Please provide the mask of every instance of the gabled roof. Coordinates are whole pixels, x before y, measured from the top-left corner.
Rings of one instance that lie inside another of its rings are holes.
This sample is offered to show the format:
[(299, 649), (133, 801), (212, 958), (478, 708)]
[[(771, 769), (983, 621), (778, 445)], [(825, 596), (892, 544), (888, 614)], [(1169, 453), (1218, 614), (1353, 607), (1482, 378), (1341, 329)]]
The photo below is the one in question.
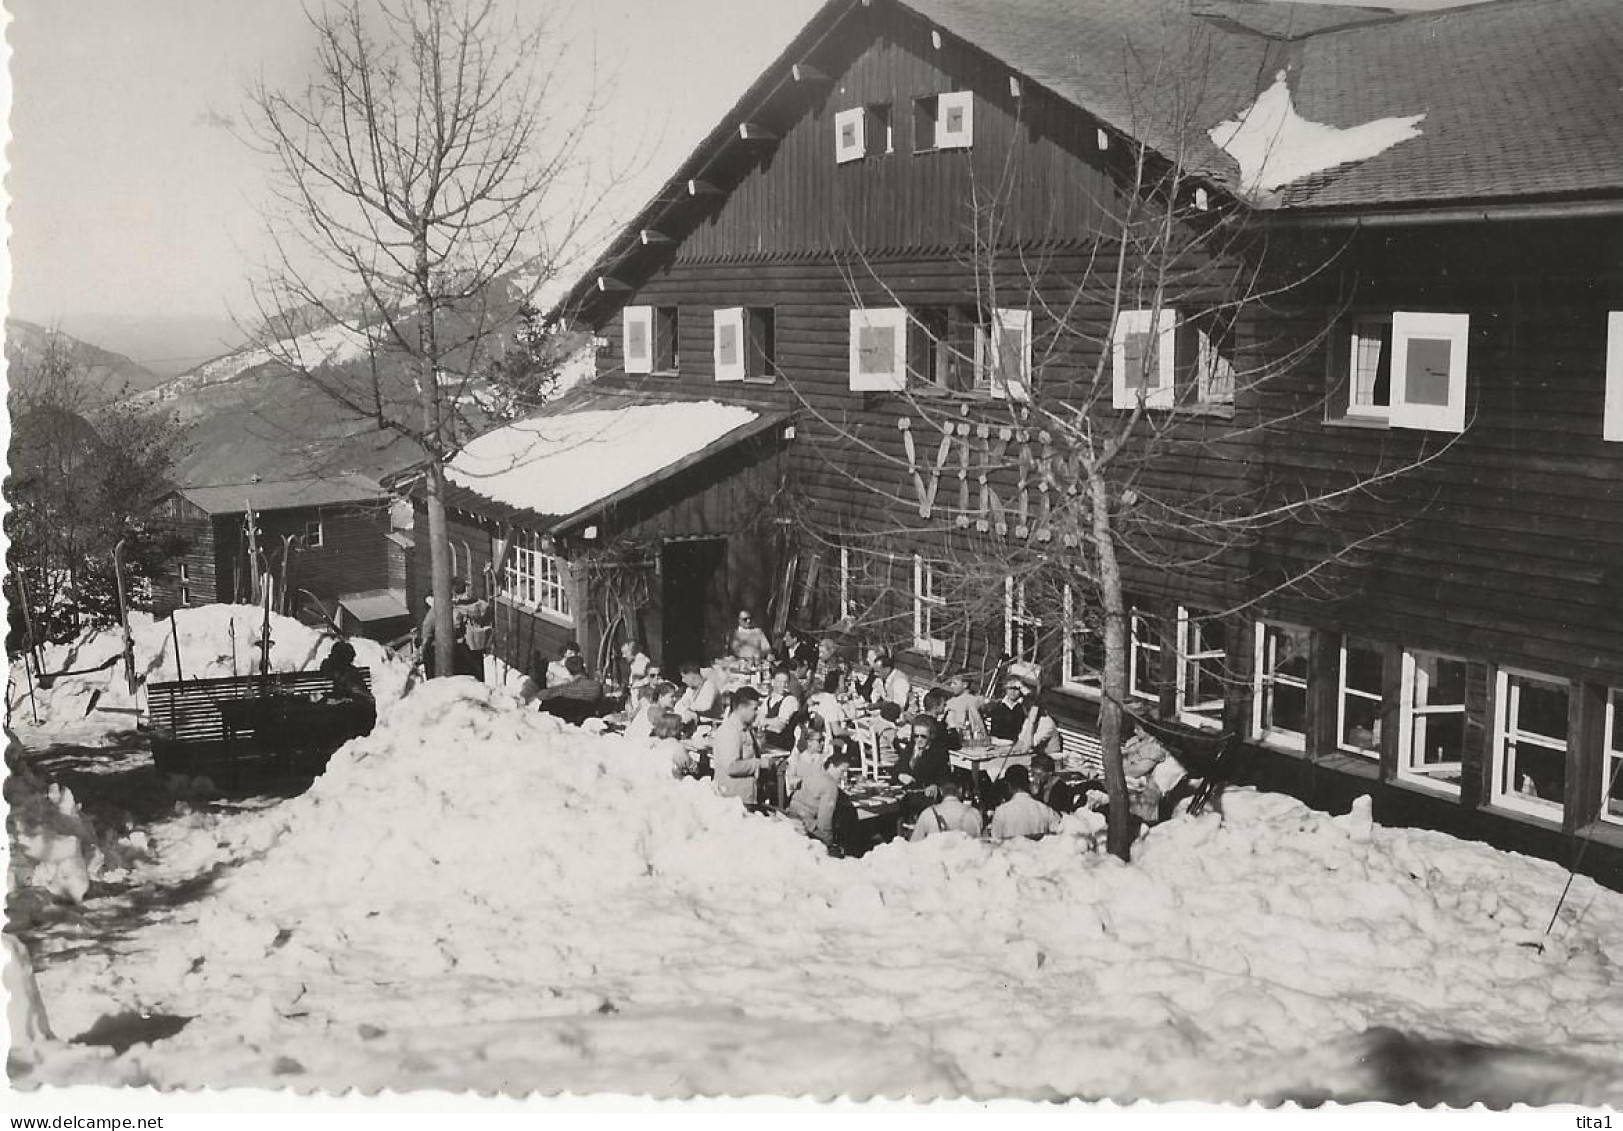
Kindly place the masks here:
[[(978, 49), (1062, 100), (1167, 157), (1178, 157), (1187, 171), (1231, 192), (1243, 190), (1236, 161), (1212, 142), (1211, 128), (1238, 118), (1284, 73), (1299, 114), (1311, 122), (1348, 129), (1379, 120), (1423, 115), (1416, 135), (1369, 158), (1321, 171), (1254, 203), (1284, 210), (1422, 207), (1448, 201), (1623, 198), (1623, 3), (1618, 0), (1499, 0), (1428, 12), (1252, 0), (874, 0), (907, 11)], [(829, 0), (663, 186), (551, 315), (574, 309), (599, 275), (637, 248), (639, 233), (688, 198), (686, 187), (739, 137), (739, 126), (774, 98), (810, 97), (789, 78), (793, 64), (816, 61), (817, 46), (840, 22), (866, 7), (857, 0)]]
[(257, 511), (285, 510), (383, 501), (387, 496), (377, 482), (360, 475), (341, 474), (325, 477), (180, 487), (174, 493), (211, 515), (242, 514), (250, 505)]

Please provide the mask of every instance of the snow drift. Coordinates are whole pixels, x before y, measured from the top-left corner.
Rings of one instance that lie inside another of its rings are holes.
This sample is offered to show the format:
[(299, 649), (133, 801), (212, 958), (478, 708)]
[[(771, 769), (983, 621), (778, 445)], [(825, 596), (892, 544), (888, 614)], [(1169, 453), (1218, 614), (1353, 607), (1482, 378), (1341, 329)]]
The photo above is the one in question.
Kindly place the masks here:
[(1623, 898), (1579, 879), (1544, 950), (1533, 947), (1567, 876), (1553, 865), (1426, 833), (1374, 827), (1365, 807), (1333, 819), (1276, 796), (1231, 791), (1222, 814), (1178, 821), (1150, 832), (1131, 867), (1095, 852), (1085, 819), (1044, 841), (989, 844), (950, 835), (885, 847), (860, 860), (830, 860), (785, 821), (751, 816), (698, 782), (672, 781), (651, 749), (619, 739), (590, 737), (518, 708), (510, 694), (461, 679), (427, 684), (402, 701), (373, 734), (347, 745), (308, 794), (253, 817), (253, 833), (235, 840), (245, 861), (181, 916), (138, 933), (113, 960), (49, 965), (39, 983), (57, 1033), (79, 1033), (110, 1012), (142, 1010), (196, 1018), (175, 1037), (122, 1054), (54, 1045), (25, 1082), (558, 1092), (1000, 1095), (1230, 1100), (1352, 1093), (1371, 1082), (1359, 1059), (1372, 1026), (1530, 1048), (1546, 1098), (1592, 1103), (1622, 1099)]

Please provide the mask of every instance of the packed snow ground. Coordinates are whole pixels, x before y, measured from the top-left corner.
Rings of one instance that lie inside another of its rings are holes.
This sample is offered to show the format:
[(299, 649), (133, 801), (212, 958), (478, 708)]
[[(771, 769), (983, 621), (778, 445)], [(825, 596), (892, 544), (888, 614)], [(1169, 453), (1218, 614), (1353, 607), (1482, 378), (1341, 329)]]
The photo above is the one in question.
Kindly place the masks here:
[(194, 1018), (175, 1036), (125, 1051), (40, 1041), (19, 1062), (18, 1083), (576, 1092), (1067, 1096), (1215, 1100), (1378, 1093), (1360, 1061), (1371, 1026), (1549, 1051), (1508, 1065), (1530, 1079), (1519, 1098), (1595, 1103), (1623, 1100), (1623, 898), (1579, 878), (1544, 949), (1535, 947), (1567, 876), (1558, 866), (1423, 832), (1373, 827), (1365, 809), (1332, 819), (1282, 797), (1231, 790), (1222, 814), (1176, 821), (1151, 831), (1127, 866), (1094, 850), (1095, 818), (1072, 818), (1056, 838), (994, 845), (951, 835), (884, 847), (859, 860), (831, 860), (786, 821), (750, 816), (700, 782), (670, 780), (662, 757), (623, 739), (586, 736), (519, 708), (509, 693), (456, 678), (420, 687), (384, 715), (377, 732), (344, 748), (307, 795), (253, 813), (189, 815), (151, 831), (156, 865), (173, 881), (233, 862), (203, 897), (95, 951), (42, 961), (39, 985), (56, 1037), (73, 1037), (104, 1017), (137, 1011)]

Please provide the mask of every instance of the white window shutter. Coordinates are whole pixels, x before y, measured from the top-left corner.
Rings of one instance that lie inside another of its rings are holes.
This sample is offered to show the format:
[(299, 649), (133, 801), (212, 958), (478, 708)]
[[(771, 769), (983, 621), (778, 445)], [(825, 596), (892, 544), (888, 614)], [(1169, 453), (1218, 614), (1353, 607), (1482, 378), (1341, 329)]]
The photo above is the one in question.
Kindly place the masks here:
[[(1031, 338), (1031, 314), (1029, 310), (999, 309), (994, 312), (991, 357), (991, 393), (994, 397), (1023, 401), (1031, 400), (1032, 345)], [(1005, 356), (1011, 349), (1014, 356)]]
[(1467, 382), (1469, 315), (1398, 311), (1393, 314), (1391, 425), (1433, 431), (1464, 432), (1465, 423), (1465, 394)]
[(647, 374), (653, 371), (653, 308), (649, 306), (627, 306), (622, 312), (623, 336), (623, 362), (625, 372), (629, 374)]
[(1613, 311), (1608, 314), (1608, 339), (1606, 359), (1606, 391), (1603, 434), (1606, 441), (1623, 441), (1623, 311)]
[(973, 141), (973, 93), (968, 91), (942, 93), (938, 96), (935, 143), (937, 149), (958, 149), (971, 148)]
[(843, 163), (863, 158), (866, 153), (866, 125), (867, 115), (864, 108), (859, 107), (835, 113), (836, 163)]
[(850, 390), (855, 391), (900, 391), (906, 389), (907, 355), (907, 313), (901, 308), (857, 308), (850, 311)]
[(714, 373), (716, 382), (744, 381), (746, 374), (745, 312), (743, 308), (719, 308), (714, 313)]
[[(1177, 312), (1164, 308), (1160, 310), (1125, 310), (1118, 313), (1112, 333), (1112, 406), (1118, 409), (1133, 409), (1138, 403), (1140, 390), (1128, 380), (1141, 377), (1146, 381), (1142, 392), (1145, 405), (1150, 408), (1171, 408), (1174, 402), (1175, 354)], [(1149, 339), (1154, 339), (1157, 363), (1149, 371), (1142, 371), (1142, 362), (1130, 346), (1136, 338), (1139, 350), (1149, 347)]]
[(1013, 576), (1006, 576), (1005, 581), (1004, 620), (1004, 652), (1012, 655), (1014, 650), (1015, 582)]

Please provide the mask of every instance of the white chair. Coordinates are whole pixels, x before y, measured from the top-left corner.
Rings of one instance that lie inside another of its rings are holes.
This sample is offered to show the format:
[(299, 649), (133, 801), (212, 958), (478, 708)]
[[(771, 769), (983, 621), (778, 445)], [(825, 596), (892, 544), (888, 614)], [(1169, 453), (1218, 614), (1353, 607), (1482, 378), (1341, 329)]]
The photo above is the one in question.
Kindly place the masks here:
[(860, 776), (863, 780), (878, 781), (881, 777), (881, 755), (879, 737), (876, 732), (866, 727), (858, 726), (851, 729), (851, 736), (858, 748)]

